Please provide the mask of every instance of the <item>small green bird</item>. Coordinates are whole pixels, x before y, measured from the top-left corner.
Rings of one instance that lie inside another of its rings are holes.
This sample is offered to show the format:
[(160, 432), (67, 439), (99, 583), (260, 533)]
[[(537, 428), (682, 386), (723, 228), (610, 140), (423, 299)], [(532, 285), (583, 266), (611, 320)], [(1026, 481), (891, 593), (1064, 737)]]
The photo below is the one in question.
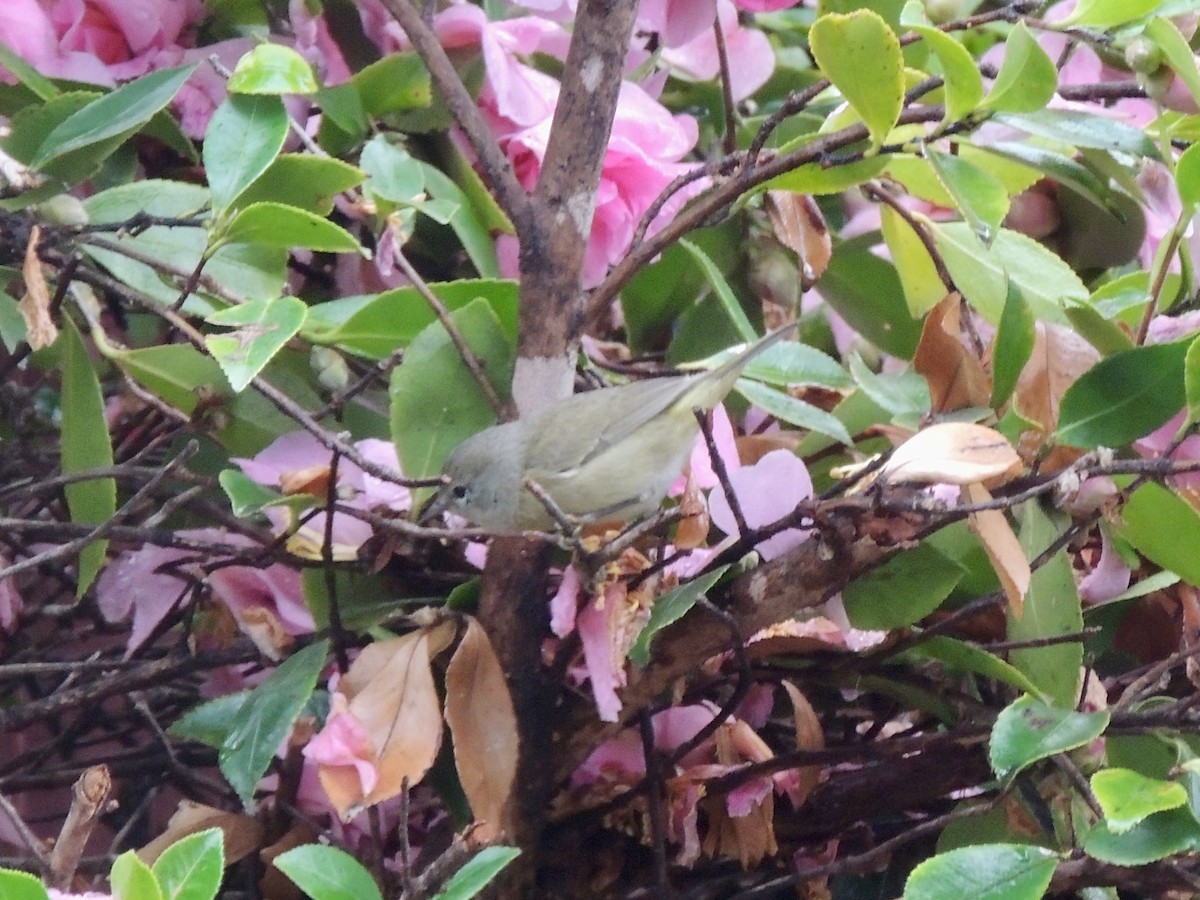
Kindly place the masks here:
[(555, 522), (543, 503), (525, 486), (526, 478), (540, 486), (563, 512), (581, 521), (628, 520), (652, 513), (682, 469), (700, 429), (693, 409), (711, 409), (729, 393), (745, 365), (796, 327), (793, 323), (770, 333), (718, 368), (702, 373), (648, 379), (574, 395), (553, 404), (533, 416), (491, 427), (464, 440), (449, 454), (442, 471), (443, 483), (421, 517), (424, 521), (444, 512), (454, 512), (477, 526), (499, 533), (552, 530)]

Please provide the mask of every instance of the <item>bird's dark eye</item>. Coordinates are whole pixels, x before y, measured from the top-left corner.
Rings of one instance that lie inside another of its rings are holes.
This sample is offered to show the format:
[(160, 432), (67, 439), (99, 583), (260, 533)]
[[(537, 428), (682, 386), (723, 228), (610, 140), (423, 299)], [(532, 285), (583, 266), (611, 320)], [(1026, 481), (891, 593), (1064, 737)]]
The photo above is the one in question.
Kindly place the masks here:
[(468, 490), (466, 485), (456, 485), (451, 489), (451, 493), (454, 498), (460, 500), (467, 496)]

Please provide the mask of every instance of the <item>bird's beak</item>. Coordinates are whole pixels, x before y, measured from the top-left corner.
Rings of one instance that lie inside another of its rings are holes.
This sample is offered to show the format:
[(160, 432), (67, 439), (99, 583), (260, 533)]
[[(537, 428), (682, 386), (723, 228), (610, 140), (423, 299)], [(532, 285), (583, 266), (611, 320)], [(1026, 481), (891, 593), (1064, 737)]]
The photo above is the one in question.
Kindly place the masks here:
[(423, 505), (418, 514), (417, 525), (426, 526), (433, 520), (438, 517), (448, 509), (450, 494), (448, 484), (443, 484)]

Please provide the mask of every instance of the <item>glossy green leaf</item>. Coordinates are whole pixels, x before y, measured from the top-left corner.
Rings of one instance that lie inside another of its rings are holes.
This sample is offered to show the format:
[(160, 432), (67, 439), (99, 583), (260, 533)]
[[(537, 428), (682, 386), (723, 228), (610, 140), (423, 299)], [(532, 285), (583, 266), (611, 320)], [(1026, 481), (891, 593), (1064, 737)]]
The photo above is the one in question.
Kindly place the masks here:
[(903, 655), (920, 659), (930, 659), (940, 662), (954, 670), (973, 673), (1005, 683), (1023, 692), (1036, 696), (1041, 694), (1040, 690), (1018, 669), (981, 647), (950, 637), (936, 635), (925, 639)]
[(1053, 851), (1038, 846), (1014, 844), (979, 844), (940, 853), (922, 862), (912, 871), (905, 885), (903, 900), (1038, 900), (1044, 896), (1058, 863), (1058, 857)]
[[(495, 423), (495, 415), (441, 323), (429, 324), (408, 346), (403, 363), (393, 371), (390, 384), (392, 433), (402, 470), (413, 478), (437, 475), (446, 456), (461, 440)], [(508, 395), (515, 353), (514, 346), (491, 307), (479, 298), (450, 314), (466, 344), (474, 350), (499, 397)], [(414, 493), (414, 507), (421, 499)]]
[[(29, 164), (52, 132), (69, 118), (103, 95), (93, 91), (73, 91), (60, 94), (44, 104), (35, 104), (26, 107), (13, 116), (9, 124), (10, 132), (0, 143), (6, 153), (21, 162)], [(74, 185), (96, 174), (106, 160), (132, 132), (126, 131), (96, 144), (64, 154), (45, 164), (40, 171), (66, 185)], [(60, 185), (49, 184), (41, 190), (36, 189), (26, 193), (31, 203), (62, 190)]]
[[(311, 307), (302, 334), (308, 340), (337, 347), (373, 359), (382, 359), (410, 342), (426, 327), (437, 320), (428, 303), (415, 288), (404, 287), (374, 295), (339, 299)], [(478, 299), (485, 301), (496, 316), (505, 334), (514, 342), (516, 337), (518, 293), (516, 282), (501, 280), (464, 280), (428, 285), (449, 311), (457, 310)]]
[(998, 325), (992, 348), (992, 369), (993, 383), (991, 399), (993, 408), (997, 409), (1007, 402), (1015, 388), (1021, 373), (1032, 353), (1036, 337), (1035, 319), (1019, 288), (1010, 282), (1008, 292)]
[(174, 722), (167, 730), (170, 735), (198, 742), (218, 750), (224, 745), (232, 729), (239, 719), (240, 710), (250, 695), (249, 690), (221, 696), (205, 702), (195, 707)]
[[(870, 157), (865, 159), (828, 165), (817, 162), (806, 163), (767, 182), (764, 188), (785, 190), (805, 194), (819, 195), (838, 194), (867, 182), (881, 173), (888, 165), (888, 159), (883, 157)], [(805, 138), (802, 143), (810, 142), (811, 138)]]
[(203, 148), (203, 159), (214, 208), (218, 213), (229, 207), (244, 190), (265, 172), (279, 154), (288, 132), (288, 115), (280, 98), (272, 95), (259, 96), (231, 94), (215, 111), (206, 132)]
[(109, 355), (117, 366), (141, 385), (172, 406), (190, 415), (196, 408), (198, 400), (197, 389), (204, 387), (212, 394), (219, 395), (229, 393), (228, 383), (217, 362), (189, 345), (155, 345), (137, 350), (122, 350)]
[(1183, 407), (1185, 402), (1184, 367), (1189, 344), (1184, 342), (1138, 347), (1115, 354), (1101, 361), (1072, 384), (1061, 400), (1057, 438), (1061, 443), (1084, 448), (1123, 446), (1163, 425)]
[(1176, 184), (1182, 201), (1191, 204), (1200, 204), (1200, 145), (1194, 144), (1183, 152), (1176, 164)]
[(903, 372), (882, 374), (873, 372), (857, 353), (852, 353), (847, 361), (849, 369), (859, 387), (873, 402), (896, 418), (906, 418), (919, 417), (929, 412), (931, 404), (928, 382), (923, 376), (910, 370)]
[(310, 65), (297, 51), (280, 44), (265, 43), (257, 46), (240, 58), (226, 86), (230, 93), (270, 95), (291, 94), (315, 94), (319, 87)]
[(1117, 534), (1154, 563), (1173, 572), (1192, 585), (1200, 586), (1200, 556), (1196, 552), (1196, 547), (1200, 546), (1200, 515), (1192, 505), (1167, 488), (1150, 481), (1134, 491), (1122, 508)]
[(59, 89), (50, 80), (39, 73), (4, 41), (0, 41), (0, 65), (14, 76), (38, 98), (43, 101), (49, 101), (60, 93)]
[(926, 157), (957, 208), (976, 235), (986, 245), (992, 243), (1009, 208), (1009, 198), (1004, 186), (995, 176), (957, 155), (944, 153), (927, 147)]
[(30, 164), (40, 170), (53, 160), (70, 152), (94, 145), (143, 126), (172, 100), (197, 66), (193, 65), (158, 70), (129, 83), (93, 101), (66, 119), (48, 135)]
[(881, 230), (903, 289), (910, 313), (915, 317), (922, 316), (939, 303), (946, 295), (946, 287), (928, 250), (913, 226), (886, 204), (880, 204)]
[(875, 147), (881, 146), (898, 119), (904, 99), (904, 62), (898, 37), (882, 17), (870, 10), (860, 9), (848, 14), (826, 13), (814, 22), (809, 32), (810, 50), (825, 77), (836, 87), (865, 124)]
[[(436, 167), (423, 162), (425, 187), (433, 201), (454, 203), (457, 209), (448, 224), (463, 247), (479, 275), (484, 278), (499, 278), (501, 273), (495, 249), (494, 233), (512, 234), (512, 225), (505, 220), (502, 226), (488, 223), (495, 221), (498, 209), (493, 198), (483, 189), (476, 173), (467, 166), (457, 182)], [(459, 182), (465, 182), (468, 190), (461, 188)]]
[(7, 869), (0, 869), (0, 895), (9, 900), (49, 900), (48, 892), (39, 879), (28, 873)]
[(1185, 358), (1184, 376), (1185, 388), (1185, 394), (1189, 423), (1200, 421), (1200, 337), (1196, 337), (1190, 342)]
[(742, 377), (748, 379), (782, 387), (801, 385), (817, 385), (838, 389), (851, 387), (854, 383), (841, 365), (829, 355), (813, 347), (793, 341), (785, 341), (767, 348), (751, 360), (742, 370)]
[[(59, 338), (62, 355), (62, 408), (61, 457), (63, 474), (70, 474), (113, 465), (113, 455), (100, 384), (79, 332), (71, 320), (67, 317)], [(112, 518), (116, 510), (116, 483), (111, 477), (78, 481), (64, 487), (72, 522), (96, 527)], [(78, 595), (82, 596), (97, 575), (104, 562), (107, 542), (102, 540), (89, 544), (81, 553), (79, 559)]]
[(165, 900), (151, 869), (139, 859), (132, 849), (118, 856), (113, 863), (109, 877), (114, 900)]
[(1066, 306), (1065, 311), (1068, 320), (1078, 334), (1105, 356), (1131, 349), (1135, 346), (1131, 336), (1115, 322), (1106, 318), (1090, 305), (1073, 303)]
[(1017, 21), (1006, 40), (1004, 58), (991, 90), (981, 104), (981, 108), (1003, 112), (1025, 113), (1039, 110), (1045, 107), (1057, 89), (1058, 73), (1054, 63), (1042, 48), (1023, 22)]
[(983, 248), (966, 223), (938, 223), (933, 226), (936, 243), (954, 280), (969, 303), (989, 322), (998, 323), (1007, 299), (1009, 281), (1017, 285), (1036, 318), (1060, 323), (1065, 320), (1061, 305), (1071, 300), (1082, 302), (1088, 297), (1087, 289), (1079, 277), (1061, 258), (1033, 239), (1008, 229), (1001, 229), (991, 247)]
[(1012, 703), (999, 714), (993, 727), (989, 744), (989, 758), (994, 771), (1006, 780), (1033, 763), (1057, 754), (1078, 748), (1098, 738), (1108, 726), (1111, 716), (1108, 710), (1087, 713), (1051, 706), (1027, 694)]
[(224, 838), (220, 828), (210, 828), (183, 837), (166, 849), (153, 864), (152, 871), (161, 889), (164, 900), (214, 900), (220, 887), (224, 872)]
[(207, 348), (220, 365), (234, 391), (241, 392), (265, 367), (280, 349), (299, 331), (307, 312), (307, 306), (302, 300), (293, 297), (254, 300), (210, 315), (207, 319), (211, 324), (235, 328), (230, 332), (207, 335), (205, 341)]
[[(1035, 570), (1019, 617), (1009, 608), (1007, 615), (1007, 638), (1012, 641), (1035, 640), (1080, 632), (1083, 627), (1082, 612), (1069, 554), (1061, 548), (1043, 565)], [(1048, 646), (1014, 649), (1009, 656), (1010, 662), (1030, 678), (1049, 701), (1065, 709), (1074, 708), (1077, 702), (1081, 681), (1080, 669), (1083, 661), (1083, 647), (1081, 642), (1065, 642)], [(1059, 538), (1067, 523), (1061, 515), (1050, 517), (1037, 501), (1029, 501), (1017, 508), (1018, 539), (1027, 559), (1034, 560)]]
[(980, 148), (986, 151), (1034, 168), (1046, 176), (1076, 192), (1099, 208), (1115, 216), (1121, 216), (1122, 212), (1115, 199), (1113, 190), (1090, 169), (1071, 157), (1025, 142), (999, 141)]
[(1102, 820), (1083, 839), (1084, 852), (1096, 859), (1116, 865), (1129, 866), (1145, 865), (1173, 855), (1200, 849), (1200, 825), (1192, 814), (1186, 809), (1179, 808), (1151, 815), (1128, 831), (1115, 833)]
[(1117, 120), (1071, 110), (1047, 109), (1028, 113), (1005, 113), (996, 115), (995, 120), (1037, 136), (1058, 140), (1079, 148), (1092, 148), (1155, 159), (1159, 158), (1158, 149), (1145, 132)]
[(963, 577), (966, 569), (925, 542), (901, 553), (846, 585), (841, 592), (847, 616), (854, 627), (866, 630), (887, 630), (903, 627), (919, 621), (939, 607)]
[(1154, 12), (1162, 0), (1080, 0), (1074, 10), (1061, 23), (1065, 25), (1075, 25), (1100, 29), (1107, 29), (1133, 21)]
[(218, 481), (229, 500), (233, 514), (241, 519), (261, 512), (264, 508), (275, 504), (283, 499), (283, 495), (266, 487), (250, 478), (237, 469), (223, 469), (218, 476)]
[(314, 900), (382, 900), (382, 896), (370, 873), (353, 857), (338, 848), (310, 843), (288, 850), (274, 859), (274, 865)]
[(639, 667), (644, 667), (649, 663), (651, 644), (654, 638), (660, 631), (683, 617), (701, 597), (705, 596), (730, 567), (726, 565), (701, 575), (655, 599), (649, 618), (628, 653), (629, 658)]
[(433, 900), (470, 900), (479, 896), (485, 887), (513, 860), (520, 854), (520, 850), (514, 847), (494, 845), (482, 849), (461, 869), (447, 882), (443, 890), (436, 895)]
[(363, 171), (335, 158), (298, 153), (280, 154), (261, 175), (238, 196), (239, 205), (245, 206), (264, 201), (275, 201), (322, 216), (328, 215), (338, 194), (352, 189), (363, 182), (365, 175)]
[(852, 240), (838, 245), (821, 280), (821, 296), (862, 336), (883, 351), (903, 359), (911, 359), (919, 341), (921, 325), (909, 312), (899, 278), (893, 265), (872, 253), (866, 240)]
[(820, 434), (825, 435), (849, 447), (853, 442), (844, 424), (835, 416), (818, 407), (763, 384), (743, 378), (736, 381), (735, 388), (738, 393), (780, 421)]
[(400, 111), (418, 109), (429, 106), (432, 99), (431, 81), (429, 73), (419, 55), (414, 52), (391, 53), (358, 71), (351, 80), (361, 99), (364, 111), (371, 117), (379, 117)]
[(360, 156), (359, 164), (369, 177), (365, 190), (378, 198), (395, 203), (411, 202), (425, 191), (425, 180), (422, 164), (408, 153), (405, 149), (390, 142), (383, 135), (377, 135), (366, 144)]
[(1114, 835), (1126, 832), (1152, 814), (1180, 807), (1187, 803), (1188, 797), (1185, 787), (1179, 782), (1151, 778), (1128, 768), (1106, 768), (1093, 774), (1090, 780), (1091, 788), (1104, 812), (1106, 826)]
[(978, 107), (983, 96), (983, 83), (977, 64), (969, 51), (952, 36), (932, 26), (915, 24), (908, 26), (921, 35), (923, 40), (938, 58), (943, 72), (946, 115), (944, 121), (948, 122), (966, 118)]
[(728, 318), (745, 342), (756, 340), (757, 333), (747, 316), (745, 311), (733, 292), (724, 275), (709, 256), (697, 245), (683, 238), (678, 243), (691, 254), (703, 271)]
[(1188, 42), (1171, 19), (1162, 17), (1156, 17), (1147, 23), (1143, 33), (1157, 44), (1170, 67), (1187, 86), (1194, 100), (1200, 103), (1200, 70), (1197, 66), (1194, 54)]
[(325, 664), (329, 649), (329, 640), (320, 640), (292, 655), (267, 676), (251, 693), (239, 710), (232, 728), (218, 755), (219, 769), (245, 804), (249, 804), (259, 781), (266, 772), (280, 743), (287, 734), (315, 688), (318, 677)]
[(362, 249), (357, 240), (343, 228), (324, 218), (301, 209), (274, 202), (265, 201), (252, 204), (241, 210), (221, 237), (223, 242), (290, 249), (300, 247), (327, 252), (356, 252)]

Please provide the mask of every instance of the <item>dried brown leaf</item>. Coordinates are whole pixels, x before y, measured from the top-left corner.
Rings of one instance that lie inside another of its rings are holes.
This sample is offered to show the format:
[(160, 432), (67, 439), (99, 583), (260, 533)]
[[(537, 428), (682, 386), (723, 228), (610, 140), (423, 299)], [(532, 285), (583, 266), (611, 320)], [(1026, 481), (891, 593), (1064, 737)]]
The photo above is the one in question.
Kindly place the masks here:
[[(1001, 510), (985, 510), (969, 514), (969, 523), (978, 536), (1001, 583), (1014, 616), (1019, 618), (1023, 611), (1023, 603), (1030, 586), (1032, 574), (1029, 561), (1006, 517)], [(993, 497), (982, 484), (969, 484), (962, 488), (967, 502), (974, 504), (989, 502)]]
[(237, 617), (242, 631), (251, 639), (259, 650), (270, 659), (277, 661), (283, 658), (284, 652), (294, 644), (294, 637), (287, 632), (276, 614), (269, 608), (257, 606), (250, 606), (240, 612)]
[(279, 478), (279, 485), (282, 492), (287, 495), (306, 494), (321, 498), (325, 498), (328, 494), (331, 466), (327, 464), (306, 467), (301, 469), (283, 472)]
[(32, 350), (40, 350), (53, 344), (58, 335), (58, 329), (51, 317), (50, 308), (52, 296), (46, 281), (38, 255), (38, 246), (40, 238), (40, 228), (35, 225), (31, 230), (24, 257), (22, 269), (26, 293), (17, 305), (27, 327), (27, 342)]
[(964, 343), (961, 332), (961, 296), (956, 292), (951, 292), (927, 314), (913, 362), (913, 368), (927, 379), (930, 391), (933, 413), (942, 413), (970, 407), (986, 407), (990, 405), (991, 384), (980, 360)]
[(234, 813), (182, 799), (163, 833), (137, 851), (138, 858), (150, 866), (165, 849), (184, 837), (214, 827), (220, 828), (223, 834), (225, 863), (230, 865), (244, 858), (259, 848), (263, 838), (262, 825), (252, 817), (238, 813)]
[(306, 896), (292, 881), (273, 865), (275, 858), (287, 851), (303, 845), (318, 842), (319, 834), (312, 826), (305, 822), (298, 822), (276, 841), (259, 852), (259, 858), (263, 864), (264, 872), (259, 884), (261, 895), (270, 900), (301, 900)]
[(812, 196), (779, 190), (767, 191), (766, 208), (776, 236), (780, 242), (796, 252), (800, 262), (801, 290), (807, 290), (813, 286), (826, 270), (832, 254), (832, 245), (830, 231), (818, 206)]
[(502, 811), (511, 793), (517, 767), (518, 743), (517, 721), (502, 667), (482, 626), (472, 617), (467, 617), (467, 629), (446, 670), (445, 717), (454, 739), (454, 754), (459, 777), (476, 821), (487, 833), (487, 842), (492, 843), (500, 837)]
[[(789, 681), (785, 680), (781, 682), (790, 699), (793, 708), (796, 736), (796, 745), (798, 750), (824, 750), (825, 744), (823, 730), (814, 709), (803, 693)], [(819, 765), (801, 767), (797, 769), (798, 792), (794, 799), (797, 806), (801, 805), (816, 786), (820, 777), (821, 769)]]
[[(1093, 346), (1066, 326), (1040, 322), (1036, 324), (1035, 341), (1031, 355), (1018, 380), (1013, 401), (1015, 409), (1025, 418), (1036, 423), (1038, 428), (1023, 435), (1018, 443), (1018, 450), (1025, 459), (1033, 459), (1038, 455), (1047, 436), (1057, 427), (1062, 396), (1075, 381), (1099, 361), (1099, 354)], [(1042, 461), (1043, 471), (1053, 471), (1073, 461), (1081, 452), (1070, 448), (1056, 448), (1051, 457)]]
[(707, 539), (711, 523), (705, 498), (689, 472), (684, 491), (679, 500), (679, 507), (681, 518), (676, 530), (674, 543), (677, 548), (688, 550), (694, 549), (704, 544)]
[(970, 423), (947, 422), (933, 425), (920, 431), (899, 446), (879, 472), (879, 479), (894, 483), (913, 483), (922, 484), (945, 483), (964, 485), (979, 483), (1002, 484), (1016, 475), (1022, 467), (1021, 459), (1005, 437), (993, 429)]
[[(779, 850), (773, 825), (774, 797), (772, 790), (768, 790), (761, 801), (744, 816), (730, 817), (724, 796), (707, 797), (703, 802), (709, 824), (703, 843), (704, 852), (710, 856), (723, 856), (738, 859), (745, 871), (757, 865), (766, 857), (776, 855)], [(714, 736), (718, 764), (735, 765), (745, 762), (761, 762), (771, 758), (773, 754), (758, 735), (745, 722), (735, 721), (722, 725)]]

